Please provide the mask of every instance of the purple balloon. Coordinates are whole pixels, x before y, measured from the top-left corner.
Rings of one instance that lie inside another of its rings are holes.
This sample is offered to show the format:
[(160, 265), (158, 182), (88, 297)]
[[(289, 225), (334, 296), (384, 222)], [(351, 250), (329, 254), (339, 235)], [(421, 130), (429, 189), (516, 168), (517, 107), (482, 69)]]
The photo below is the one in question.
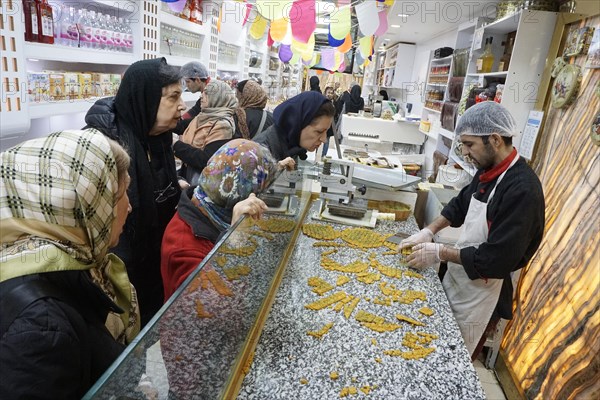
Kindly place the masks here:
[(186, 3), (186, 0), (162, 0), (162, 1), (167, 3), (169, 8), (174, 12), (179, 13), (181, 13), (185, 7)]
[(293, 56), (293, 53), (290, 45), (281, 44), (279, 48), (279, 52), (278, 54), (281, 61), (285, 63), (289, 62)]

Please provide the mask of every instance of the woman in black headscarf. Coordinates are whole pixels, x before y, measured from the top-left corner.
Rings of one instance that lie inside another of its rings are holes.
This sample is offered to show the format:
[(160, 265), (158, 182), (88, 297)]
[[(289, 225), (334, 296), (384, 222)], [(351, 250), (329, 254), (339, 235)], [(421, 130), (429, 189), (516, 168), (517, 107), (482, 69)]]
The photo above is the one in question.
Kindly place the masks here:
[(310, 91), (314, 91), (319, 93), (323, 93), (322, 92), (320, 88), (320, 82), (318, 77), (317, 76), (313, 76), (309, 78), (310, 87)]
[(276, 159), (284, 162), (279, 164), (288, 168), (293, 168), (296, 158), (307, 159), (307, 151), (314, 151), (327, 140), (327, 131), (331, 125), (335, 111), (333, 104), (326, 97), (319, 93), (310, 91), (301, 93), (285, 101), (275, 108), (273, 113), (274, 123), (270, 128), (256, 135), (253, 140), (267, 147)]
[(389, 98), (388, 94), (386, 90), (381, 90), (379, 93), (380, 97), (381, 95), (383, 99), (381, 99), (385, 101), (389, 100)]
[(122, 144), (127, 150), (131, 158), (129, 170), (131, 181), (128, 191), (132, 211), (127, 220), (118, 245), (111, 250), (124, 261), (131, 281), (137, 290), (140, 309), (142, 326), (146, 324), (163, 304), (163, 291), (160, 270), (160, 249), (163, 233), (174, 213), (180, 194), (172, 146), (172, 132), (180, 118), (185, 105), (181, 98), (181, 78), (177, 69), (167, 64), (164, 58), (139, 61), (131, 65), (125, 73), (118, 91), (115, 97), (100, 99), (91, 107), (85, 118), (88, 127), (92, 127)]
[(359, 111), (364, 109), (364, 100), (361, 96), (361, 87), (357, 84), (351, 88), (350, 92), (344, 92), (339, 101), (338, 106), (340, 112), (345, 109), (344, 113), (358, 113)]

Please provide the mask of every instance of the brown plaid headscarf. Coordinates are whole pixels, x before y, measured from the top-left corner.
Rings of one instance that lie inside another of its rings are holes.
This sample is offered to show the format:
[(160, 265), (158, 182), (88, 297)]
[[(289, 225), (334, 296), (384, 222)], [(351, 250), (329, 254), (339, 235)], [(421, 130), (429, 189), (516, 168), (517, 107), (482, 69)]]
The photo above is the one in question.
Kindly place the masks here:
[(235, 112), (237, 116), (238, 124), (239, 129), (245, 139), (250, 139), (250, 133), (247, 125), (245, 109), (247, 108), (258, 109), (264, 109), (268, 98), (266, 93), (258, 83), (248, 79), (244, 86), (241, 93), (239, 106)]

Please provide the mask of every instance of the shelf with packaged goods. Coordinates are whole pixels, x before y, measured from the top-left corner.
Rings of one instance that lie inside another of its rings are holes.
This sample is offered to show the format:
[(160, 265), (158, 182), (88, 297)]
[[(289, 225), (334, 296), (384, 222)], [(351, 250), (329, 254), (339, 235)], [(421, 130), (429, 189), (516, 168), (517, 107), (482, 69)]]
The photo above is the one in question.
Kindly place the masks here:
[(446, 81), (446, 83), (436, 83), (428, 82), (427, 85), (432, 86), (444, 86), (444, 87), (448, 85)]
[(38, 43), (24, 42), (24, 55), (26, 59), (33, 60), (41, 60), (74, 63), (106, 64), (111, 65), (130, 65), (138, 59), (131, 53), (112, 52), (100, 50), (88, 49)]
[(497, 71), (499, 72), (479, 73), (470, 73), (466, 74), (469, 76), (478, 77), (501, 77), (499, 78), (505, 77), (508, 75), (508, 71)]

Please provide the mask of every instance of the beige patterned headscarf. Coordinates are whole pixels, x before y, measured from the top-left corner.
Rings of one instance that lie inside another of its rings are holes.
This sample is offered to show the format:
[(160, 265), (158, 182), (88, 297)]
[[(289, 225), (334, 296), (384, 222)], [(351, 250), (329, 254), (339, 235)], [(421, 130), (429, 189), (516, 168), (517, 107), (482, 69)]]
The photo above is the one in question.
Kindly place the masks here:
[(268, 96), (264, 90), (256, 81), (248, 80), (245, 84), (241, 93), (239, 108), (236, 109), (236, 113), (239, 129), (244, 139), (250, 139), (250, 133), (247, 125), (245, 108), (264, 109), (268, 100)]
[(83, 131), (65, 131), (51, 134), (44, 138), (27, 141), (0, 154), (0, 224), (2, 228), (0, 236), (0, 282), (20, 276), (64, 270), (87, 270), (95, 283), (125, 312), (121, 315), (110, 312), (106, 324), (116, 340), (127, 344), (139, 331), (139, 323), (136, 293), (128, 278), (124, 263), (113, 254), (108, 254), (113, 221), (115, 217), (116, 195), (119, 183), (116, 164), (107, 139), (96, 130), (90, 129)]

